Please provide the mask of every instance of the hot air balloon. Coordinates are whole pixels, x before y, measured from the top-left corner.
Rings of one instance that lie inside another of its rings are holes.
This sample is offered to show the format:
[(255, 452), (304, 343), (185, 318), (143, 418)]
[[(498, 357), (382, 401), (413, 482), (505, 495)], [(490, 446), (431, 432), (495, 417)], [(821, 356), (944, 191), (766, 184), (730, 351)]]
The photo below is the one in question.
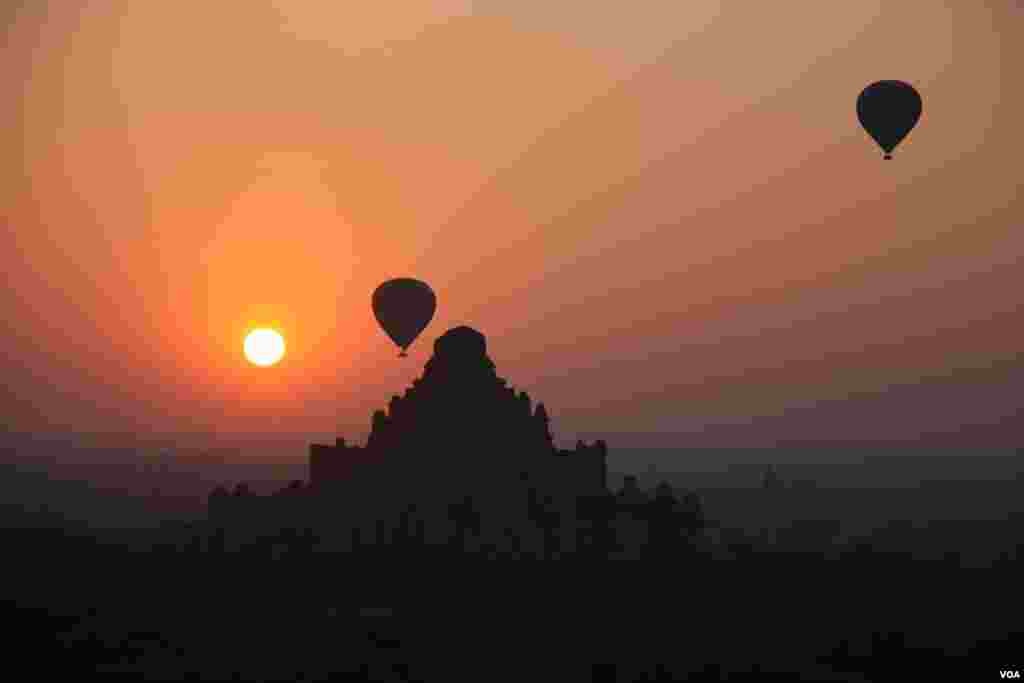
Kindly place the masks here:
[(890, 160), (892, 151), (916, 125), (922, 113), (922, 100), (918, 92), (909, 84), (894, 80), (877, 81), (865, 88), (858, 97), (856, 105), (858, 119), (863, 127), (885, 152), (884, 159)]
[(383, 283), (373, 292), (372, 305), (376, 320), (391, 339), (402, 350), (398, 357), (407, 357), (406, 350), (430, 322), (436, 309), (436, 296), (430, 287), (424, 282), (410, 278), (397, 278)]

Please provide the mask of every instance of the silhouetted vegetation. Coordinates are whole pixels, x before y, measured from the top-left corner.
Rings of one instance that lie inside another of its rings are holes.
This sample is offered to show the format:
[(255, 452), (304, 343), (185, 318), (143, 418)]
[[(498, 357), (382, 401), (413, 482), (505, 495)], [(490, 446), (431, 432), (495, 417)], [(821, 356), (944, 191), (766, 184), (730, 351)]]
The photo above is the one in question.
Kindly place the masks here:
[(761, 484), (734, 493), (760, 525), (741, 529), (709, 514), (701, 493), (665, 480), (643, 487), (635, 474), (609, 487), (605, 442), (556, 448), (547, 409), (497, 376), (481, 333), (459, 327), (440, 337), (421, 378), (374, 416), (366, 445), (311, 445), (308, 480), (294, 480), (263, 496), (242, 480), (211, 487), (206, 518), (114, 531), (78, 526), (60, 516), (9, 505), (4, 511), (5, 559), (11, 658), (39, 673), (122, 673), (159, 680), (318, 680), (340, 675), (376, 680), (761, 680), (776, 673), (788, 680), (883, 680), (931, 675), (983, 681), (1020, 666), (1021, 632), (1012, 599), (1023, 528), (1019, 514), (1001, 520), (887, 524), (870, 532), (856, 532), (851, 517), (827, 519), (820, 496), (836, 495), (783, 479), (773, 466), (763, 471)]

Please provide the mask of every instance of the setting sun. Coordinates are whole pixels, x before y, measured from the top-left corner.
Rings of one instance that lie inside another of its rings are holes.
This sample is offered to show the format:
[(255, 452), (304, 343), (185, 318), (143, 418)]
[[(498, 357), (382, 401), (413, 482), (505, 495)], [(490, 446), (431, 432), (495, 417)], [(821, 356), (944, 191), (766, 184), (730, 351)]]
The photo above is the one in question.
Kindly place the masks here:
[(282, 335), (273, 329), (262, 328), (251, 331), (246, 337), (244, 343), (244, 353), (247, 359), (256, 366), (266, 367), (276, 364), (283, 356), (285, 352), (285, 343)]

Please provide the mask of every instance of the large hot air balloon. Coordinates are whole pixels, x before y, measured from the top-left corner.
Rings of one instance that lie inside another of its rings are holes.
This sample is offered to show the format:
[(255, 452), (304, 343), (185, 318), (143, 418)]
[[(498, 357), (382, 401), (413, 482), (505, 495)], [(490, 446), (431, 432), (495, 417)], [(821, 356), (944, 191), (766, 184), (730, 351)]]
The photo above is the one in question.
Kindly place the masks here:
[(396, 345), (401, 349), (400, 357), (407, 357), (406, 350), (430, 322), (436, 309), (436, 296), (430, 287), (424, 282), (410, 278), (398, 278), (383, 283), (375, 291), (372, 297), (372, 306), (376, 318), (382, 328)]
[(909, 84), (894, 80), (877, 81), (865, 88), (858, 97), (856, 105), (857, 113), (861, 125), (885, 152), (884, 159), (889, 160), (894, 149), (916, 125), (922, 113), (922, 100), (918, 92)]

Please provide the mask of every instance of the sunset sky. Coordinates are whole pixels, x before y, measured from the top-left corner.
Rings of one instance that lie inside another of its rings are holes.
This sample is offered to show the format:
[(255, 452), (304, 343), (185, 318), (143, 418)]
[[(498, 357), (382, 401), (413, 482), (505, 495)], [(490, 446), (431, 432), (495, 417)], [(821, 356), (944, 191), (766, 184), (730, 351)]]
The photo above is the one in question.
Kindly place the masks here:
[[(559, 442), (606, 437), (612, 445), (765, 445), (803, 440), (903, 440), (959, 430), (996, 441), (1020, 439), (1021, 379), (1024, 219), (1021, 66), (1024, 62), (1024, 6), (1015, 0), (712, 1), (395, 0), (355, 3), (308, 0), (177, 0), (173, 2), (40, 0), (0, 11), (3, 20), (0, 182), (5, 281), (0, 307), (4, 330), (2, 409), (8, 431), (72, 434), (195, 434), (232, 438), (364, 438), (371, 413), (418, 376), (438, 334), (465, 323), (485, 332), (500, 375), (547, 403)], [(854, 104), (863, 86), (882, 78), (910, 81), (923, 96), (923, 117), (889, 162), (858, 124)], [(371, 291), (383, 280), (404, 275), (426, 280), (438, 294), (438, 314), (404, 360), (378, 327), (370, 308)], [(242, 357), (242, 337), (256, 325), (277, 328), (287, 340), (288, 354), (276, 367), (256, 368)]]

